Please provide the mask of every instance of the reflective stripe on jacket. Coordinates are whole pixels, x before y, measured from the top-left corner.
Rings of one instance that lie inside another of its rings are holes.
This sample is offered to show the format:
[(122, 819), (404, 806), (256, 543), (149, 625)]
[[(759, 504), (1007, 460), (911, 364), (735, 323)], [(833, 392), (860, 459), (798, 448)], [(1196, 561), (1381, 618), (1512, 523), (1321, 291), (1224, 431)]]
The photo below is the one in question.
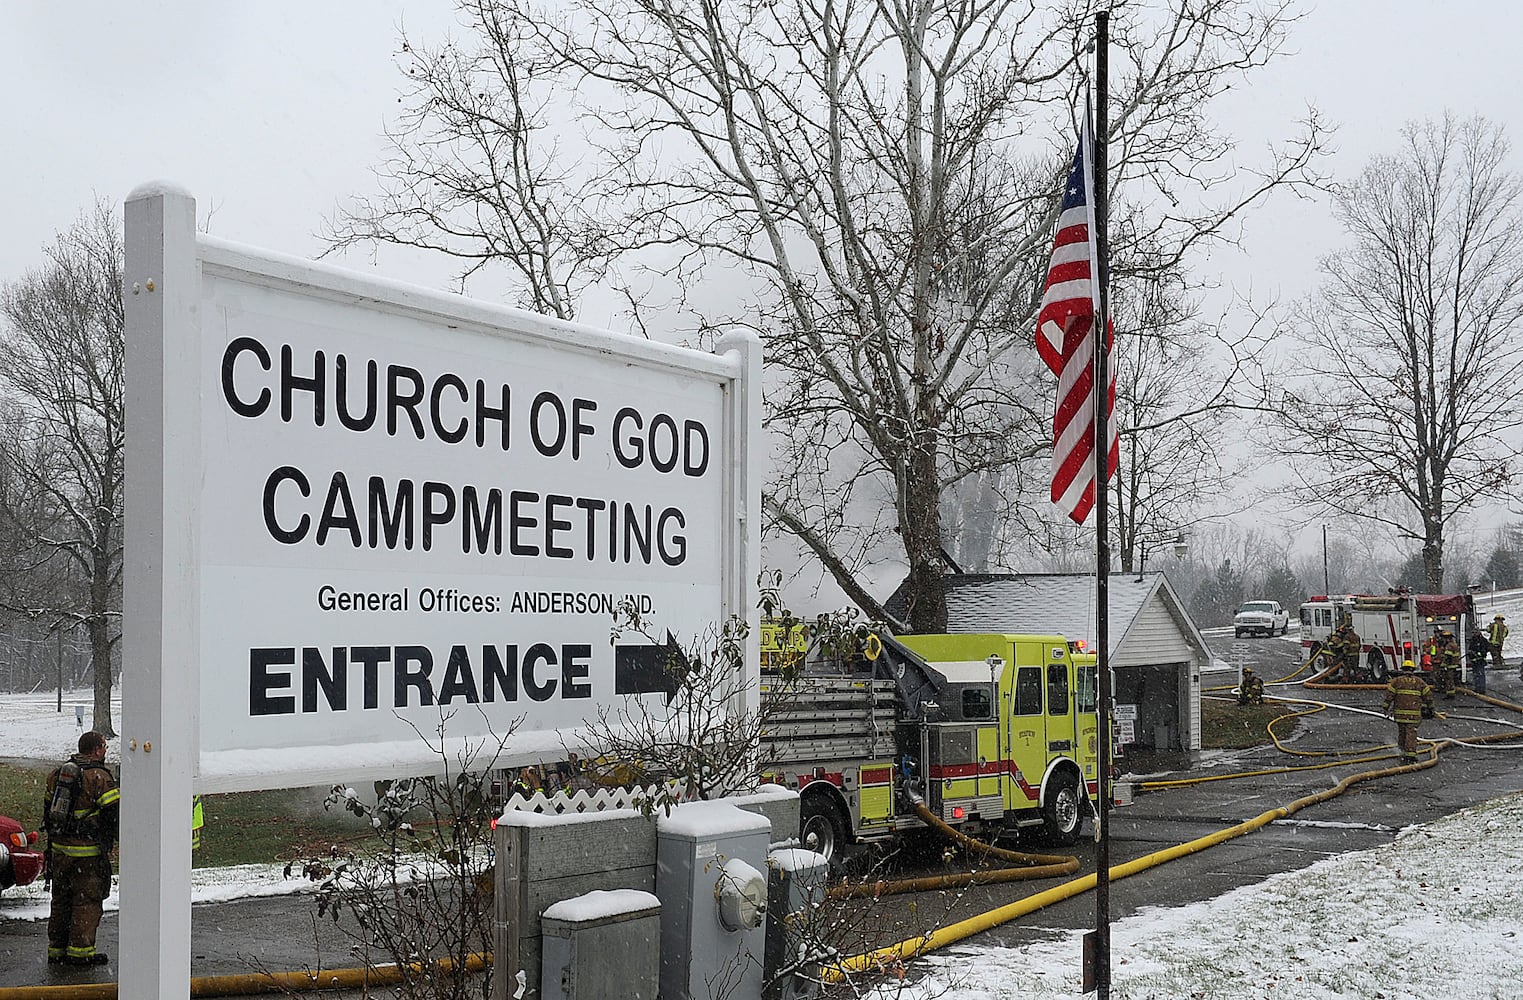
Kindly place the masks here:
[[(57, 853), (72, 857), (94, 857), (109, 849), (117, 836), (120, 791), (110, 769), (103, 764), (90, 758), (75, 755), (70, 759), (82, 768), (72, 814), (80, 832), (66, 833), (49, 831), (49, 846)], [(60, 768), (50, 774), (46, 784), (47, 798), (51, 798), (59, 776)]]
[(1421, 721), (1422, 707), (1432, 705), (1432, 688), (1425, 680), (1414, 674), (1403, 673), (1391, 678), (1388, 683), (1384, 705), (1393, 709), (1393, 715), (1396, 722), (1406, 724), (1415, 724)]

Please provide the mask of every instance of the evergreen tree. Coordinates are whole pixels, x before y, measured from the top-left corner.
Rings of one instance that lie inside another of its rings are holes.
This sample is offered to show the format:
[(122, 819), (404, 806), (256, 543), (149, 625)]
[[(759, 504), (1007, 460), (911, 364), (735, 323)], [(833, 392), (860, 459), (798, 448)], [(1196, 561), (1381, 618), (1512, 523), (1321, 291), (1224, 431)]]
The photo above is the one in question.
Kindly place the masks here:
[(1493, 585), (1499, 589), (1514, 588), (1520, 586), (1520, 577), (1518, 557), (1514, 550), (1505, 545), (1498, 545), (1492, 552), (1485, 565), (1481, 582)]
[(1294, 612), (1305, 599), (1306, 591), (1297, 575), (1286, 562), (1281, 562), (1266, 570), (1259, 593), (1263, 598), (1277, 601), (1295, 617)]
[(1399, 586), (1404, 586), (1415, 592), (1424, 592), (1427, 578), (1424, 559), (1422, 552), (1418, 551), (1407, 557), (1402, 563), (1397, 573), (1395, 583)]

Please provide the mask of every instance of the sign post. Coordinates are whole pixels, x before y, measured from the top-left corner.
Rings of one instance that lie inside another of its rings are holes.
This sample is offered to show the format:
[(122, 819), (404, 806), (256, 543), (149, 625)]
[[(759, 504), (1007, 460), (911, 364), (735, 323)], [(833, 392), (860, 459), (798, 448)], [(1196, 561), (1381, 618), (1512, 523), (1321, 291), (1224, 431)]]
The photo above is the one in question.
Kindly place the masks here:
[(167, 186), (144, 186), (134, 191), (125, 204), (124, 274), (126, 411), (123, 666), (122, 766), (119, 993), (122, 998), (188, 997), (190, 944), (190, 816), (197, 733), (196, 665), (198, 661), (198, 617), (184, 613), (198, 602), (198, 538), (195, 496), (183, 487), (181, 464), (200, 450), (195, 398), (174, 387), (192, 385), (198, 376), (197, 340), (182, 335), (196, 324), (199, 287), (195, 258), (195, 202), (186, 192)]

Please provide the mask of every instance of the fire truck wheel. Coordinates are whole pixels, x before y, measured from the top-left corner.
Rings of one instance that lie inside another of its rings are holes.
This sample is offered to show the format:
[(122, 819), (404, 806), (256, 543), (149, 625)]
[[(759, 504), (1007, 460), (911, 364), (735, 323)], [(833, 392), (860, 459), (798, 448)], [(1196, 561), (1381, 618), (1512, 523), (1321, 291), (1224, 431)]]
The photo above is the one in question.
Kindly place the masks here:
[(1053, 777), (1043, 808), (1044, 822), (1044, 832), (1048, 840), (1059, 845), (1072, 845), (1078, 838), (1082, 822), (1082, 801), (1077, 780), (1070, 774), (1060, 773)]
[(801, 804), (800, 840), (803, 847), (821, 855), (834, 865), (840, 863), (846, 839), (844, 823), (836, 806), (822, 795), (807, 796)]
[(1375, 683), (1385, 683), (1388, 678), (1388, 672), (1383, 653), (1378, 650), (1370, 650), (1367, 659), (1368, 670)]

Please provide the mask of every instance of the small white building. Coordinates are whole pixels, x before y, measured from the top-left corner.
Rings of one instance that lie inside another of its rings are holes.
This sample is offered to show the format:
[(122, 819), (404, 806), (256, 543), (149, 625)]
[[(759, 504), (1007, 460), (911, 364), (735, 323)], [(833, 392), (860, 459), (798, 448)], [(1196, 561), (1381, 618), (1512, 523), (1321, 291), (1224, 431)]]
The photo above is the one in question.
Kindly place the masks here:
[[(1132, 736), (1122, 744), (1133, 770), (1159, 757), (1158, 764), (1178, 765), (1201, 748), (1201, 674), (1213, 655), (1164, 573), (1112, 574), (1107, 580), (1109, 656), (1117, 723)], [(1096, 648), (1096, 586), (1093, 574), (948, 574), (944, 579), (950, 633), (1055, 633)], [(888, 603), (891, 614), (903, 614), (901, 594), (896, 592)]]

